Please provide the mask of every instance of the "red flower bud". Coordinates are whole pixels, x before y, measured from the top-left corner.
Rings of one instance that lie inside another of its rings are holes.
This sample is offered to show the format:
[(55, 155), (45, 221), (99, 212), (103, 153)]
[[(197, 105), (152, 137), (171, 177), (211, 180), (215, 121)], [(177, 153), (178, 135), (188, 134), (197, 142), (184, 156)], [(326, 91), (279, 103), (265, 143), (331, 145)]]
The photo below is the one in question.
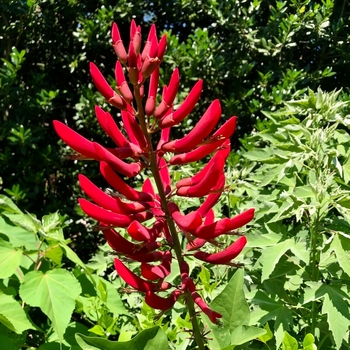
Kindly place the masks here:
[(175, 303), (178, 299), (181, 294), (180, 290), (176, 289), (166, 298), (161, 297), (150, 291), (146, 292), (145, 301), (149, 306), (155, 309), (159, 309), (164, 311), (170, 309)]
[(178, 153), (185, 152), (189, 151), (194, 148), (209, 135), (214, 127), (217, 123), (221, 115), (221, 108), (219, 100), (215, 100), (209, 107), (205, 113), (199, 121), (195, 126), (186, 136), (179, 140), (170, 141), (162, 146), (162, 150), (172, 152)]
[(247, 240), (245, 236), (241, 236), (233, 243), (227, 248), (217, 253), (211, 254), (203, 252), (198, 252), (194, 253), (194, 255), (197, 259), (213, 264), (225, 264), (229, 263), (229, 262), (240, 254), (247, 242)]
[(151, 75), (150, 79), (148, 96), (145, 107), (145, 111), (147, 116), (149, 117), (154, 113), (156, 102), (156, 96), (158, 87), (159, 79), (159, 67), (157, 67), (153, 73)]
[(152, 265), (145, 263), (147, 262), (142, 262), (141, 267), (141, 273), (144, 278), (151, 280), (163, 279), (170, 274), (171, 270), (171, 265), (172, 255), (170, 251), (166, 251), (168, 252), (165, 252), (162, 258), (162, 263), (158, 265)]
[(149, 31), (148, 37), (141, 55), (142, 61), (144, 61), (149, 53), (150, 48), (151, 44), (153, 38), (157, 36), (156, 33), (156, 27), (153, 23), (150, 29), (150, 33)]
[(186, 215), (182, 215), (179, 210), (178, 206), (174, 203), (173, 202), (169, 202), (168, 204), (168, 208), (171, 215), (176, 224), (183, 230), (187, 232), (193, 232), (200, 226), (202, 222), (202, 218), (201, 217), (197, 211), (194, 211)]
[(161, 121), (159, 122), (159, 126), (161, 129), (173, 126), (178, 124), (191, 113), (199, 99), (201, 94), (203, 85), (203, 81), (199, 80), (191, 90), (188, 95), (184, 101), (177, 110), (163, 117)]
[(133, 99), (133, 96), (127, 82), (126, 81), (121, 63), (118, 61), (116, 62), (115, 73), (115, 77), (117, 85), (117, 87), (120, 93), (123, 97), (128, 103), (131, 103)]
[(159, 233), (159, 228), (160, 227), (154, 226), (150, 229), (145, 227), (142, 225), (137, 221), (133, 221), (129, 226), (127, 229), (127, 231), (129, 234), (134, 240), (148, 242), (155, 241)]
[(154, 118), (158, 119), (162, 118), (172, 105), (178, 91), (180, 79), (179, 72), (178, 68), (176, 68), (173, 73), (171, 77), (169, 85), (164, 97), (160, 104), (157, 108), (154, 114)]
[(120, 34), (117, 26), (116, 23), (113, 23), (112, 30), (112, 38), (113, 48), (115, 52), (121, 63), (125, 64), (127, 61), (127, 54), (120, 36)]

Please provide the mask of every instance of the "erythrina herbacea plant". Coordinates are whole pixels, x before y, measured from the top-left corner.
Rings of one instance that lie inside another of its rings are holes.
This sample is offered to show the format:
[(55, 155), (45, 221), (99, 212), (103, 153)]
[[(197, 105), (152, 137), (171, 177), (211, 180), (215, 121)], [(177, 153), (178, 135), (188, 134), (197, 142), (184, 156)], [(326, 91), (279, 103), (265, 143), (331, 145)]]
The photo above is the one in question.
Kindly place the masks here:
[[(232, 117), (214, 132), (222, 114), (219, 100), (214, 101), (191, 131), (181, 139), (170, 140), (170, 129), (185, 119), (193, 110), (200, 97), (203, 85), (202, 79), (196, 83), (180, 106), (174, 111), (173, 105), (179, 86), (179, 70), (175, 69), (167, 86), (163, 87), (161, 101), (157, 106), (157, 97), (159, 78), (159, 66), (166, 50), (166, 38), (165, 34), (158, 42), (155, 25), (151, 26), (146, 43), (141, 51), (141, 28), (132, 20), (128, 50), (126, 51), (115, 23), (112, 28), (113, 47), (118, 58), (115, 69), (116, 91), (111, 87), (94, 63), (90, 63), (90, 71), (94, 84), (107, 102), (121, 111), (122, 129), (109, 113), (96, 106), (95, 113), (100, 126), (115, 143), (115, 147), (107, 148), (88, 140), (59, 121), (54, 121), (55, 130), (64, 142), (79, 154), (78, 159), (93, 159), (100, 162), (100, 172), (114, 192), (104, 192), (83, 175), (79, 175), (80, 186), (92, 202), (83, 198), (79, 199), (80, 206), (86, 214), (98, 221), (105, 238), (118, 257), (114, 259), (114, 266), (119, 276), (134, 289), (145, 294), (145, 301), (150, 307), (164, 311), (171, 308), (178, 299), (183, 296), (190, 312), (194, 333), (199, 349), (205, 349), (195, 312), (195, 304), (216, 324), (221, 316), (218, 312), (211, 310), (197, 291), (186, 260), (189, 255), (206, 263), (239, 266), (231, 261), (241, 253), (247, 241), (245, 236), (241, 236), (228, 247), (218, 252), (210, 253), (199, 250), (205, 245), (220, 246), (216, 240), (218, 236), (237, 234), (235, 230), (251, 222), (255, 209), (250, 209), (234, 217), (215, 220), (213, 209), (225, 187), (224, 164), (230, 152), (230, 138), (236, 127), (236, 117)], [(197, 161), (213, 153), (211, 160), (195, 175), (172, 184), (170, 174), (171, 167)], [(174, 201), (177, 196), (205, 198), (199, 208), (185, 215)], [(124, 182), (123, 177), (131, 178), (146, 170), (152, 174), (155, 186), (148, 177), (139, 192)], [(165, 281), (170, 273), (172, 259), (176, 259), (180, 269), (180, 284), (176, 287)], [(140, 263), (140, 276), (131, 271), (124, 263), (130, 259)], [(179, 235), (184, 235), (188, 241), (185, 251), (181, 247)], [(126, 229), (130, 239), (119, 233), (117, 229)], [(153, 139), (158, 133), (160, 137), (156, 147)], [(146, 81), (148, 86), (147, 98), (145, 98)], [(128, 76), (129, 82), (125, 79), (125, 72)]]

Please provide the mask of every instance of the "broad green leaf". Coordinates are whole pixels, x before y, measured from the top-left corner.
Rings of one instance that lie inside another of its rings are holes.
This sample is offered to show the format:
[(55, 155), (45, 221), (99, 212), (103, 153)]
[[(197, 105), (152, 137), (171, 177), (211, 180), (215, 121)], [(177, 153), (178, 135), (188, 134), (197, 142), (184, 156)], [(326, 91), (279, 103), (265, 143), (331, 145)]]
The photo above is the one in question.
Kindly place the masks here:
[(296, 339), (290, 335), (289, 334), (289, 333), (285, 331), (282, 343), (282, 350), (298, 350), (298, 343)]
[(283, 242), (277, 244), (273, 246), (265, 248), (262, 252), (262, 254), (259, 260), (262, 265), (262, 270), (261, 281), (268, 279), (271, 274), (274, 270), (278, 262), (284, 253), (285, 254), (288, 250), (290, 250), (294, 243), (292, 239), (288, 239)]
[(266, 330), (265, 329), (251, 326), (247, 326), (243, 325), (236, 328), (235, 328), (231, 334), (231, 345), (223, 349), (224, 350), (229, 350), (233, 349), (234, 346), (243, 344), (266, 334)]
[(0, 233), (6, 236), (13, 247), (24, 247), (28, 250), (37, 250), (37, 244), (36, 235), (29, 231), (15, 225), (12, 225), (6, 222), (3, 217), (0, 217)]
[(36, 219), (32, 216), (28, 214), (16, 214), (4, 213), (7, 218), (17, 226), (18, 226), (30, 232), (35, 233), (39, 232), (42, 229), (40, 221)]
[(348, 303), (344, 299), (343, 293), (339, 290), (335, 288), (330, 286), (325, 287), (327, 294), (324, 296), (322, 308), (322, 313), (327, 315), (327, 319), (329, 327), (332, 333), (337, 349), (340, 349), (342, 344), (342, 340), (347, 338), (347, 334), (350, 324), (350, 320), (349, 307)]
[(315, 341), (314, 337), (311, 333), (307, 333), (303, 341), (303, 350), (317, 350), (317, 346), (315, 345)]
[(304, 185), (306, 186), (299, 186), (294, 188), (293, 193), (297, 198), (312, 198), (316, 196), (312, 187), (308, 185)]
[(20, 288), (20, 295), (23, 301), (34, 307), (40, 307), (43, 312), (48, 316), (52, 323), (52, 327), (57, 333), (60, 341), (62, 341), (64, 333), (70, 321), (71, 316), (75, 306), (75, 301), (81, 292), (81, 286), (74, 276), (71, 275), (67, 270), (61, 269), (56, 269), (44, 273), (40, 271), (33, 271), (26, 274), (23, 283)]
[(76, 335), (76, 339), (81, 348), (85, 350), (94, 350), (98, 349), (105, 350), (141, 350), (139, 349), (148, 350), (163, 350), (169, 349), (167, 337), (165, 333), (161, 328), (157, 327), (152, 327), (154, 328), (147, 329), (141, 332), (135, 337), (129, 341), (125, 342), (110, 341), (106, 339), (94, 337), (90, 337), (77, 333)]
[(56, 212), (43, 216), (42, 219), (42, 224), (43, 228), (46, 233), (54, 229), (59, 226), (61, 225), (60, 218), (58, 212)]
[(222, 315), (222, 321), (224, 328), (232, 332), (236, 327), (249, 324), (250, 314), (249, 307), (245, 298), (243, 289), (244, 277), (244, 269), (238, 269), (233, 276), (222, 292), (214, 299), (209, 307)]
[(0, 335), (0, 343), (3, 348), (3, 349), (10, 350), (18, 350), (18, 348), (15, 343), (15, 341), (11, 338), (5, 337), (7, 336)]
[(1, 279), (10, 277), (10, 276), (14, 274), (16, 270), (19, 266), (21, 262), (22, 254), (22, 250), (12, 247), (12, 245), (6, 241), (0, 240), (0, 277)]
[(347, 184), (348, 183), (350, 182), (350, 158), (343, 164), (342, 168), (343, 166), (343, 174), (344, 180)]
[(45, 252), (45, 256), (50, 259), (56, 264), (59, 266), (61, 265), (63, 253), (61, 248), (59, 245), (55, 245), (55, 246), (48, 247)]
[(14, 332), (20, 334), (28, 329), (34, 329), (31, 323), (28, 319), (26, 314), (18, 302), (14, 300), (12, 296), (4, 294), (0, 292), (0, 322), (4, 324), (8, 328)]
[(330, 249), (334, 250), (335, 253), (339, 264), (344, 271), (349, 277), (350, 275), (350, 266), (349, 257), (347, 253), (345, 251), (342, 245), (342, 241), (346, 239), (343, 236), (335, 235), (331, 245)]
[(264, 327), (264, 328), (266, 332), (266, 333), (258, 337), (258, 339), (262, 342), (266, 344), (269, 340), (273, 339), (273, 334), (270, 328), (268, 323), (266, 323)]
[(68, 259), (71, 260), (71, 261), (84, 269), (86, 269), (86, 267), (85, 265), (75, 252), (65, 243), (61, 242), (59, 244), (64, 250)]
[(9, 197), (6, 196), (1, 194), (0, 197), (0, 209), (6, 211), (10, 213), (18, 214), (22, 214), (22, 212)]

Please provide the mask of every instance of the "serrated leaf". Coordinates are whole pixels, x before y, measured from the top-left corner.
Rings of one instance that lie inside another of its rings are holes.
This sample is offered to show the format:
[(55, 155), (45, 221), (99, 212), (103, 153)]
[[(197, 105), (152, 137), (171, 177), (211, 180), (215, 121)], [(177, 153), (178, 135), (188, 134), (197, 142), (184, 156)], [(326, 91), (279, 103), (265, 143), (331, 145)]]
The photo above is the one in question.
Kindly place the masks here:
[(340, 266), (349, 277), (350, 275), (350, 266), (349, 257), (345, 251), (342, 245), (342, 241), (346, 239), (343, 236), (335, 235), (331, 245), (330, 249), (334, 250), (335, 253), (339, 264)]
[(261, 281), (267, 280), (274, 270), (276, 265), (282, 256), (284, 254), (289, 250), (290, 250), (294, 243), (292, 239), (288, 239), (283, 242), (279, 243), (275, 245), (264, 249), (260, 258), (259, 259), (260, 262), (264, 262), (262, 264), (262, 272)]
[(19, 266), (21, 262), (22, 254), (22, 250), (15, 248), (9, 243), (5, 241), (1, 240), (0, 241), (0, 277), (1, 279), (10, 277), (10, 276), (14, 274), (16, 270)]
[(13, 223), (17, 226), (22, 228), (28, 231), (33, 233), (37, 233), (41, 228), (41, 224), (39, 220), (35, 221), (36, 219), (28, 214), (16, 214), (4, 213), (5, 216)]
[(20, 334), (28, 329), (34, 329), (31, 323), (28, 319), (26, 314), (18, 302), (14, 300), (12, 296), (4, 294), (0, 292), (0, 322), (4, 324), (8, 328), (12, 331)]
[(75, 306), (75, 301), (81, 292), (81, 286), (74, 276), (64, 269), (56, 269), (44, 273), (40, 271), (33, 271), (26, 274), (24, 278), (24, 282), (20, 288), (20, 295), (23, 301), (34, 307), (40, 307), (43, 313), (45, 313), (51, 321), (53, 329), (55, 330), (60, 340), (62, 342), (64, 333), (70, 321), (71, 316)]
[(340, 349), (342, 344), (342, 340), (347, 338), (347, 332), (349, 328), (350, 324), (349, 306), (344, 299), (343, 293), (335, 288), (330, 286), (325, 287), (327, 294), (324, 296), (322, 308), (322, 313), (327, 315), (328, 324), (333, 336), (337, 349)]
[(48, 232), (54, 229), (61, 224), (60, 219), (58, 212), (57, 212), (46, 215), (45, 214), (42, 218), (42, 225), (45, 232)]
[(77, 333), (76, 336), (76, 340), (82, 349), (87, 350), (94, 350), (98, 349), (105, 350), (140, 350), (138, 349), (149, 350), (163, 349), (165, 350), (169, 348), (168, 343), (167, 337), (165, 333), (161, 328), (157, 327), (152, 327), (154, 328), (147, 329), (141, 332), (135, 337), (129, 341), (125, 342), (110, 341), (106, 339), (94, 337), (90, 337)]
[(296, 339), (290, 335), (289, 334), (289, 333), (285, 331), (284, 334), (284, 336), (282, 342), (282, 350), (298, 350), (298, 343)]
[(250, 314), (249, 307), (245, 298), (243, 289), (244, 277), (244, 273), (243, 269), (238, 269), (228, 283), (222, 292), (214, 299), (210, 305), (211, 308), (223, 316), (221, 320), (225, 328), (230, 331), (233, 331), (236, 327), (249, 324)]

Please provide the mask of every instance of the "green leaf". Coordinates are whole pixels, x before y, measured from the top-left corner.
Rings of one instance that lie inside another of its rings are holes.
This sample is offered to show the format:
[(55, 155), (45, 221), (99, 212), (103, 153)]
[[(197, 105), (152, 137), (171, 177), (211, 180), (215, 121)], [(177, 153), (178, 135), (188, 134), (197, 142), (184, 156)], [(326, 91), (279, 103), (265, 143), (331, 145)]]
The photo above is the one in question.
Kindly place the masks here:
[(28, 214), (22, 214), (24, 213), (19, 214), (15, 214), (5, 213), (5, 216), (12, 222), (17, 226), (18, 226), (30, 232), (35, 233), (39, 232), (42, 229), (40, 221), (36, 219), (32, 216)]
[(48, 316), (52, 323), (52, 327), (57, 333), (61, 342), (63, 339), (63, 335), (70, 321), (71, 316), (75, 306), (75, 301), (81, 292), (81, 286), (74, 276), (64, 269), (56, 269), (44, 273), (40, 271), (33, 271), (26, 274), (24, 278), (24, 282), (20, 288), (20, 295), (23, 301), (34, 307), (40, 307), (43, 312)]
[(290, 335), (285, 330), (284, 335), (284, 337), (282, 343), (282, 350), (298, 350), (298, 343), (296, 339)]
[(335, 342), (337, 349), (340, 349), (342, 344), (342, 340), (347, 338), (346, 335), (350, 325), (350, 319), (349, 308), (348, 304), (344, 299), (344, 294), (338, 289), (334, 287), (330, 286), (325, 286), (326, 293), (323, 300), (322, 313), (327, 315), (327, 320)]
[(141, 332), (135, 337), (129, 341), (123, 342), (110, 341), (106, 339), (94, 337), (90, 337), (77, 333), (76, 335), (76, 339), (81, 348), (85, 350), (94, 350), (98, 349), (105, 350), (141, 350), (139, 349), (148, 350), (159, 350), (157, 349), (165, 350), (169, 348), (168, 343), (167, 337), (165, 333), (161, 328), (157, 327), (152, 327), (154, 328), (147, 329)]
[(350, 158), (343, 164), (342, 168), (343, 166), (343, 174), (344, 180), (347, 184), (348, 183), (350, 182)]
[(18, 302), (14, 300), (12, 296), (4, 294), (0, 292), (0, 322), (15, 333), (20, 334), (28, 329), (34, 329), (31, 323), (28, 319), (26, 314)]
[(45, 256), (50, 259), (56, 264), (59, 266), (61, 265), (63, 253), (61, 248), (59, 245), (55, 245), (55, 246), (50, 247), (49, 246), (45, 252)]
[(335, 253), (339, 264), (340, 266), (349, 277), (350, 275), (350, 266), (349, 257), (347, 253), (345, 251), (342, 245), (342, 241), (346, 240), (343, 236), (335, 235), (331, 245), (330, 249), (334, 250)]
[(236, 328), (235, 328), (231, 334), (231, 345), (223, 349), (224, 350), (229, 350), (233, 349), (232, 346), (240, 345), (246, 343), (250, 341), (258, 338), (266, 334), (266, 330), (261, 328), (250, 326), (243, 325)]
[(71, 261), (84, 269), (86, 269), (86, 266), (78, 256), (66, 243), (62, 242), (59, 243), (59, 244), (64, 250), (68, 259), (71, 260)]
[(244, 277), (244, 269), (238, 269), (233, 276), (222, 292), (214, 299), (210, 305), (210, 308), (221, 314), (223, 317), (221, 319), (225, 328), (230, 331), (233, 331), (236, 327), (249, 324), (250, 314), (249, 307), (245, 298), (243, 289)]
[(303, 341), (303, 350), (317, 350), (317, 346), (315, 345), (315, 341), (314, 337), (311, 333), (307, 333)]
[(1, 240), (0, 241), (0, 277), (1, 279), (10, 277), (10, 276), (14, 274), (16, 270), (19, 266), (21, 262), (22, 254), (22, 250), (14, 248), (11, 244), (5, 241)]
[(14, 203), (10, 198), (4, 195), (0, 195), (0, 209), (4, 210), (10, 213), (18, 214), (22, 214), (22, 212)]
[(264, 328), (266, 331), (266, 333), (258, 337), (258, 339), (262, 342), (266, 344), (269, 340), (273, 339), (273, 334), (270, 328), (268, 323), (266, 323), (264, 327)]
[(278, 262), (284, 253), (285, 254), (288, 250), (290, 250), (294, 243), (292, 239), (289, 239), (270, 247), (264, 249), (261, 256), (259, 260), (262, 264), (262, 270), (261, 281), (267, 280), (274, 270)]
[(56, 212), (43, 216), (42, 219), (42, 225), (45, 232), (48, 232), (56, 228), (56, 227), (61, 225), (60, 218), (58, 212)]

